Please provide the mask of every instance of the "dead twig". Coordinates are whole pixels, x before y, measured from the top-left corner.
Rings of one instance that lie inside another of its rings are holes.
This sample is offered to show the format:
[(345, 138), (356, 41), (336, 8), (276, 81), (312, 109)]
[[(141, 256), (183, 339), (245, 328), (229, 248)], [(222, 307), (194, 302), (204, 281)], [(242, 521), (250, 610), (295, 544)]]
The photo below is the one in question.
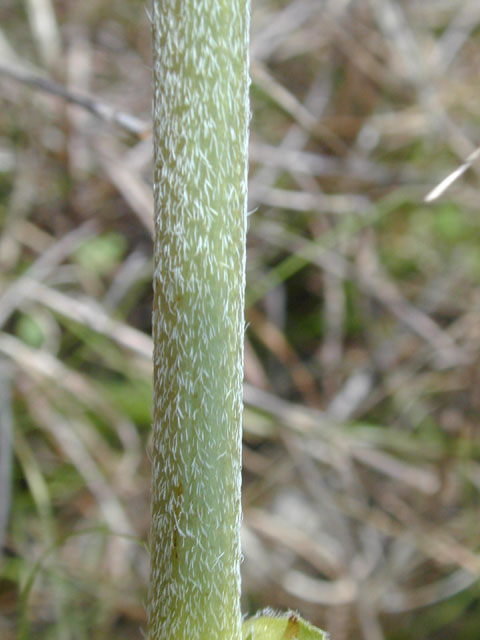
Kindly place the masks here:
[(130, 133), (134, 134), (141, 138), (147, 136), (151, 129), (150, 123), (143, 121), (135, 116), (103, 102), (92, 96), (85, 95), (70, 91), (46, 77), (41, 76), (33, 73), (20, 67), (15, 67), (0, 63), (0, 74), (14, 81), (31, 87), (41, 91), (61, 98), (67, 102), (74, 104), (81, 107), (100, 119), (111, 124), (119, 126)]

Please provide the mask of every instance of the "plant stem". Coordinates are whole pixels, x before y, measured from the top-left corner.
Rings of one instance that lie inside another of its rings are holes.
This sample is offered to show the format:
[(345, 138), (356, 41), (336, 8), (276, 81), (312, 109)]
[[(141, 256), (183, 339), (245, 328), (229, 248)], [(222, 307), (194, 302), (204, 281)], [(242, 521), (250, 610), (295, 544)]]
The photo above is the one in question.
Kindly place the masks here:
[(153, 0), (153, 30), (155, 250), (153, 330), (154, 340), (154, 412), (152, 466), (151, 585), (149, 603), (149, 640), (241, 640), (240, 590), (241, 438), (244, 315), (248, 105), (248, 50), (249, 0)]

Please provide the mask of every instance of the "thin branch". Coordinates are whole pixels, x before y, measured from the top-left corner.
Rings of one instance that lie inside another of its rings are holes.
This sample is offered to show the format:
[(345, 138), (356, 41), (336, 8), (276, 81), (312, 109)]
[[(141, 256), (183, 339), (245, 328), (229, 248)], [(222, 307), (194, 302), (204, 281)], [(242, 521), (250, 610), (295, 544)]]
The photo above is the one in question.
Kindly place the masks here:
[(100, 101), (92, 96), (85, 95), (70, 91), (46, 77), (35, 74), (27, 70), (17, 66), (14, 67), (0, 62), (0, 74), (18, 83), (26, 85), (46, 93), (57, 96), (68, 102), (81, 107), (102, 120), (109, 123), (119, 126), (125, 130), (142, 138), (149, 134), (151, 127), (150, 123), (142, 120), (128, 113)]

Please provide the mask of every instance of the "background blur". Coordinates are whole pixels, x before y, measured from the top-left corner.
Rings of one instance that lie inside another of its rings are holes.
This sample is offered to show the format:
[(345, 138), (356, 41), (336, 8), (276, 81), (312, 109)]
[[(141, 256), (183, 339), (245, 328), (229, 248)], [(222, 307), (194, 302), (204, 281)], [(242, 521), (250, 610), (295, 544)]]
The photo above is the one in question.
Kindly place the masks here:
[[(474, 0), (253, 0), (250, 177), (244, 448), (243, 609), (250, 614), (266, 605), (295, 608), (339, 640), (476, 640), (480, 637), (479, 540), (480, 472), (480, 250), (479, 167), (474, 164), (445, 192), (427, 205), (423, 198), (480, 145), (480, 4)], [(152, 229), (149, 24), (145, 1), (0, 0), (0, 543), (0, 637), (4, 640), (142, 639), (148, 570), (149, 472)]]

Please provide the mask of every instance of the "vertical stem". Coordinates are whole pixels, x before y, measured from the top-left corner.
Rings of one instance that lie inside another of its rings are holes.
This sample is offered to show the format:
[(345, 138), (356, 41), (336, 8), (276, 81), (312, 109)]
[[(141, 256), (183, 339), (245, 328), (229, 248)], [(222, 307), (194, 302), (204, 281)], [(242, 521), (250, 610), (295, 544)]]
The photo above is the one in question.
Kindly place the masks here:
[(240, 593), (240, 551), (241, 425), (242, 403), (245, 266), (247, 136), (249, 114), (248, 99), (248, 48), (249, 0), (153, 0), (153, 28), (155, 251), (153, 331), (154, 335), (154, 416), (151, 548), (151, 589), (149, 603), (149, 640), (241, 640)]

